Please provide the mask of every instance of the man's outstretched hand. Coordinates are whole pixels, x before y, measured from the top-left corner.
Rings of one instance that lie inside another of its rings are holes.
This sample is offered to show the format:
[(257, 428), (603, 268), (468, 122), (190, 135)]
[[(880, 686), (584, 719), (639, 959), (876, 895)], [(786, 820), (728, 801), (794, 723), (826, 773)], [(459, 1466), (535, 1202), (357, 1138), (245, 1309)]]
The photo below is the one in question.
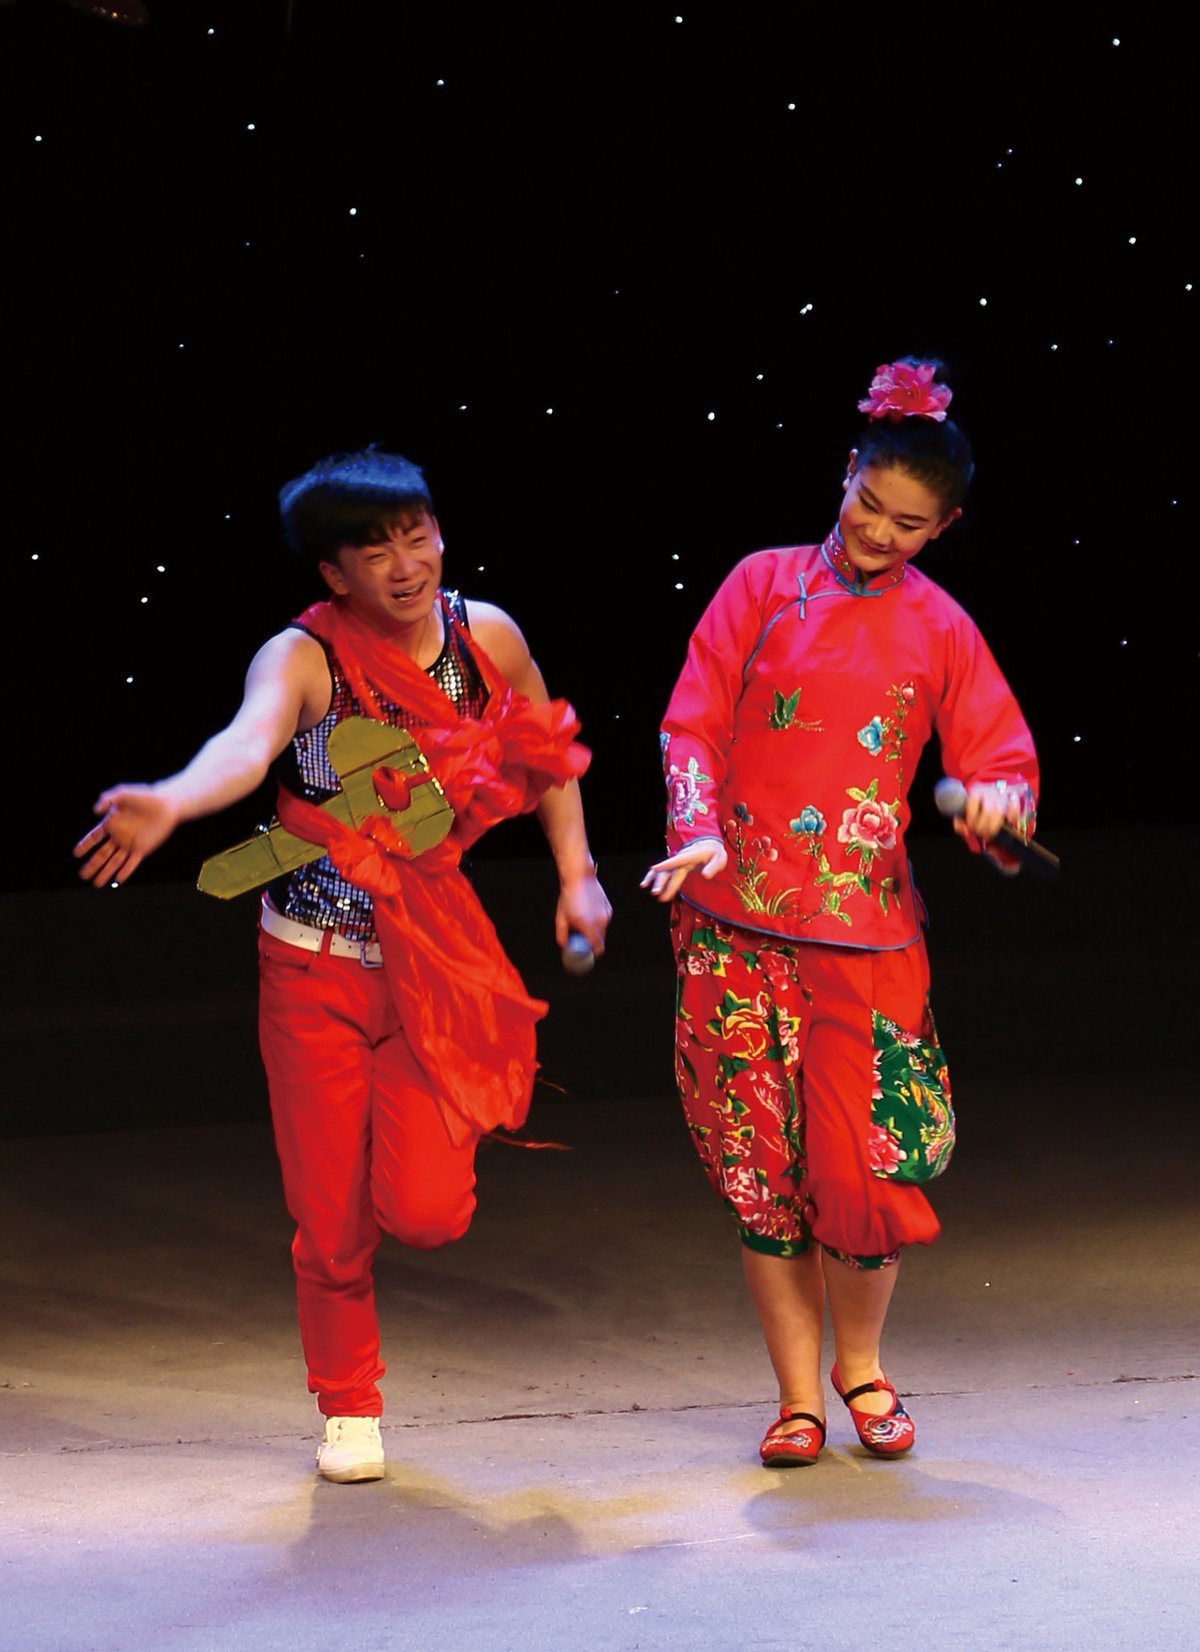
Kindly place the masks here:
[(81, 863), (79, 877), (99, 887), (126, 881), (146, 857), (159, 847), (171, 834), (178, 822), (177, 811), (156, 787), (147, 785), (121, 785), (102, 793), (93, 808), (101, 821), (74, 846), (73, 854)]

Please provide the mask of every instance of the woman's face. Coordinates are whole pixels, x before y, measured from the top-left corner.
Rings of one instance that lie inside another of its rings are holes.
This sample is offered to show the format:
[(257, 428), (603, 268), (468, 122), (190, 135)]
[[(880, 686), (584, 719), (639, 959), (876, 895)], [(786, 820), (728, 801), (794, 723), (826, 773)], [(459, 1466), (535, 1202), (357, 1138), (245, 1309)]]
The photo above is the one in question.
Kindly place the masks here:
[(838, 517), (845, 548), (851, 564), (869, 579), (914, 558), (927, 542), (938, 537), (962, 512), (957, 507), (947, 512), (941, 499), (906, 472), (894, 467), (858, 466), (856, 453), (852, 453), (843, 488), (845, 497)]

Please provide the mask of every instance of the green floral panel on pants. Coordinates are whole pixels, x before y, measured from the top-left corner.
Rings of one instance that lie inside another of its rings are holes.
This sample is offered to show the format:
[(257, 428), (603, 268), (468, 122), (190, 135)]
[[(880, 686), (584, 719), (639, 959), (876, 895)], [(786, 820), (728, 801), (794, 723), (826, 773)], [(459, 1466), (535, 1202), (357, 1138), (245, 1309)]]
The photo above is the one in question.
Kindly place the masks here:
[(910, 1032), (873, 1010), (874, 1077), (870, 1139), (871, 1172), (877, 1177), (915, 1183), (931, 1181), (948, 1167), (955, 1141), (955, 1123), (948, 1072), (931, 1017), (927, 1012), (924, 1037)]

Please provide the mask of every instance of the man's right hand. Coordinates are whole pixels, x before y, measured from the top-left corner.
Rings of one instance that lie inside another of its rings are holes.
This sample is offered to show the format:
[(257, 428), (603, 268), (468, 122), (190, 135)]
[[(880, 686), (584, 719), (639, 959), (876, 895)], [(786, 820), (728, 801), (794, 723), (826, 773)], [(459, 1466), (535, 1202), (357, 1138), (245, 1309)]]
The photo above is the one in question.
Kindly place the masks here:
[(100, 822), (75, 845), (73, 853), (81, 862), (79, 877), (99, 887), (113, 883), (123, 884), (147, 856), (164, 843), (178, 823), (178, 811), (156, 786), (149, 785), (121, 785), (102, 793), (94, 806), (94, 812), (101, 817)]
[(153, 784), (123, 784), (103, 792), (93, 808), (101, 823), (82, 838), (73, 851), (81, 862), (80, 877), (98, 886), (125, 882), (148, 855), (161, 846), (180, 822), (214, 814), (251, 794), (266, 778), (271, 764), (301, 728), (311, 728), (327, 714), (331, 693), (329, 669), (323, 649), (315, 639), (291, 627), (266, 642), (250, 664), (241, 705), (231, 723), (208, 740), (181, 772)]

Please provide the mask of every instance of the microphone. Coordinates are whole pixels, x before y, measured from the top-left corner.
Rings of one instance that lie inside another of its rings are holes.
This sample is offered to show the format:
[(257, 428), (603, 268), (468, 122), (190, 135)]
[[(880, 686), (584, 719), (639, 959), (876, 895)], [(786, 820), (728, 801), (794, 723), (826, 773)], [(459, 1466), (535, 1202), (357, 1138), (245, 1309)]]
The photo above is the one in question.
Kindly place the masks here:
[(585, 975), (591, 971), (595, 962), (595, 955), (589, 942), (583, 934), (572, 930), (562, 951), (562, 961), (564, 970), (569, 974), (579, 976)]
[[(1015, 856), (1023, 863), (1039, 874), (1050, 877), (1056, 876), (1060, 868), (1059, 858), (1032, 839), (1027, 841), (1007, 825), (1002, 825), (994, 841), (997, 845)], [(940, 815), (949, 818), (960, 818), (964, 813), (968, 798), (967, 790), (960, 780), (949, 776), (939, 781), (934, 788), (935, 803)]]

